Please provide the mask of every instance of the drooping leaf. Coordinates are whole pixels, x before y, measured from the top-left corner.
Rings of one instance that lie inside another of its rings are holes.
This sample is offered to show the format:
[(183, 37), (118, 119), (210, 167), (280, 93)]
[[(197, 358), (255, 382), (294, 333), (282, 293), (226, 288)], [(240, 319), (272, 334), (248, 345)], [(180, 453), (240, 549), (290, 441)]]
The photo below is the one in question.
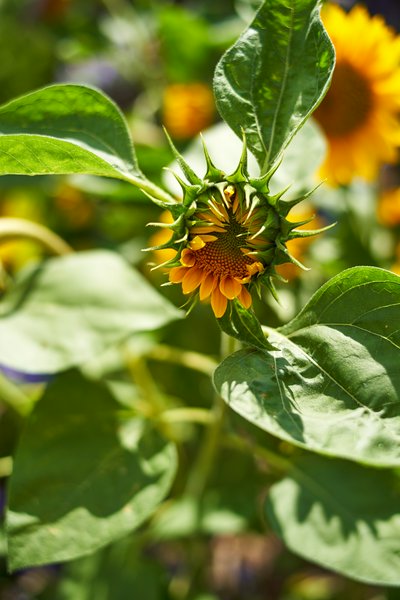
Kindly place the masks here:
[[(38, 90), (11, 101), (0, 107), (0, 175), (12, 174), (35, 175), (60, 174), (89, 174), (126, 180), (151, 194), (157, 187), (147, 180), (139, 168), (125, 118), (113, 101), (97, 89), (79, 84), (56, 84)], [(166, 202), (172, 201), (168, 194), (157, 188), (157, 198), (161, 195)]]
[(254, 424), (272, 434), (313, 451), (374, 465), (389, 466), (400, 465), (400, 277), (385, 270), (372, 267), (355, 267), (345, 271), (333, 278), (316, 293), (299, 315), (279, 331), (270, 333), (269, 340), (278, 351), (243, 350), (228, 357), (218, 368), (215, 375), (216, 388), (232, 409)]
[(320, 4), (318, 0), (268, 0), (263, 3), (251, 24), (232, 47), (224, 54), (216, 68), (214, 82), (214, 91), (218, 108), (223, 118), (238, 136), (242, 137), (242, 129), (246, 134), (249, 148), (257, 159), (262, 173), (267, 172), (281, 152), (318, 104), (327, 91), (334, 64), (334, 50), (320, 19), (319, 12)]
[(291, 550), (307, 559), (352, 578), (377, 585), (400, 585), (400, 480), (393, 471), (368, 468), (345, 461), (328, 459), (316, 456), (308, 455), (295, 461), (292, 471), (283, 479), (272, 486), (266, 504), (267, 520)]
[(141, 524), (155, 509), (168, 492), (176, 469), (176, 449), (140, 418), (124, 421), (118, 419), (119, 406), (104, 385), (86, 380), (77, 372), (70, 371), (58, 377), (47, 389), (35, 408), (22, 436), (15, 458), (9, 491), (9, 507), (6, 518), (9, 554), (9, 568), (13, 570), (28, 566), (69, 560), (89, 553), (125, 535)]
[(146, 280), (117, 254), (109, 251), (98, 250), (78, 253), (50, 259), (38, 267), (23, 273), (16, 285), (7, 292), (0, 304), (0, 366), (30, 374), (49, 374), (80, 364), (98, 356), (112, 345), (120, 342), (132, 334), (159, 328), (170, 321), (184, 315), (152, 288)]

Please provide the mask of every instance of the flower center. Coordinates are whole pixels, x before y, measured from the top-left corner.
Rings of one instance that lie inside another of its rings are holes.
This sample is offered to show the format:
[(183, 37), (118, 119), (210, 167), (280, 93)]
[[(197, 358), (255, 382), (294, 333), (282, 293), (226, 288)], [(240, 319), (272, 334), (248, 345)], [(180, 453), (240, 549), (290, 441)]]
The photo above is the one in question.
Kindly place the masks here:
[(346, 62), (341, 62), (336, 65), (334, 72), (331, 86), (321, 104), (314, 113), (314, 116), (324, 130), (328, 137), (334, 138), (343, 136), (356, 130), (365, 123), (370, 113), (373, 99), (371, 90), (369, 85), (365, 78), (350, 64)]
[(204, 247), (195, 252), (196, 262), (196, 266), (215, 275), (226, 276), (230, 276), (241, 279), (248, 276), (247, 266), (255, 262), (252, 258), (244, 254), (241, 249), (245, 246), (244, 242), (248, 233), (247, 229), (235, 220), (232, 210), (228, 210), (229, 220), (224, 233), (216, 231), (213, 235), (218, 238), (215, 241), (207, 242)]

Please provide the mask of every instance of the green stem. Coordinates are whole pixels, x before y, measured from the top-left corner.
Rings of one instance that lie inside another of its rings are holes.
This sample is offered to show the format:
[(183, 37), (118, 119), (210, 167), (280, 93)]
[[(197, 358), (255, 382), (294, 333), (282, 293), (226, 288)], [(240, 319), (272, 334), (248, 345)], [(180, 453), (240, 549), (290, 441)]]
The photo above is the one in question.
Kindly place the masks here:
[(184, 407), (180, 408), (176, 408), (167, 410), (162, 413), (159, 418), (163, 423), (176, 423), (180, 422), (185, 423), (196, 423), (205, 425), (209, 425), (213, 423), (213, 416), (211, 410), (193, 407)]
[(187, 351), (182, 349), (173, 347), (166, 345), (158, 345), (145, 354), (147, 358), (158, 361), (174, 363), (205, 374), (211, 376), (218, 364), (214, 359), (203, 354), (191, 351)]
[(73, 252), (73, 249), (63, 240), (57, 235), (44, 226), (24, 219), (23, 218), (0, 218), (0, 243), (12, 239), (30, 239), (40, 244), (53, 254), (58, 255), (65, 255)]
[[(186, 493), (200, 499), (203, 494), (215, 463), (221, 441), (221, 433), (223, 428), (226, 409), (226, 404), (218, 394), (214, 394), (213, 405), (210, 414), (212, 418), (210, 425), (205, 434), (203, 442), (199, 452), (198, 457), (188, 481), (186, 489)], [(236, 344), (235, 339), (222, 332), (221, 343), (221, 360), (233, 352)]]
[(281, 473), (285, 473), (290, 469), (292, 469), (292, 462), (273, 451), (244, 438), (234, 434), (229, 434), (224, 437), (222, 441), (224, 446), (254, 455), (265, 461), (272, 469)]
[(130, 175), (125, 175), (124, 179), (141, 190), (154, 200), (158, 200), (162, 206), (166, 205), (164, 204), (173, 205), (177, 204), (177, 200), (174, 197), (164, 190), (145, 178), (137, 177)]
[(0, 373), (0, 399), (6, 404), (16, 411), (19, 415), (24, 416), (30, 413), (33, 403), (31, 399), (27, 396), (15, 385)]
[(143, 398), (148, 404), (147, 416), (151, 417), (152, 416), (159, 415), (165, 407), (165, 404), (158, 388), (151, 374), (145, 361), (142, 356), (133, 356), (130, 354), (126, 353), (126, 363), (129, 370), (135, 383), (141, 392)]
[(11, 476), (12, 470), (13, 461), (11, 457), (3, 457), (1, 458), (0, 459), (0, 478)]

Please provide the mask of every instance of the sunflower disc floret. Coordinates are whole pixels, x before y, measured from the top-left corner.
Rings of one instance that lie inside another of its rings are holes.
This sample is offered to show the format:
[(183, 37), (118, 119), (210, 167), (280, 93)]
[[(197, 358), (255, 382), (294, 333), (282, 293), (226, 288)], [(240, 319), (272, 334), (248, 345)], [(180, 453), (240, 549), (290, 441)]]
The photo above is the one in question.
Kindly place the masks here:
[(247, 173), (246, 162), (247, 151), (244, 144), (243, 154), (238, 167), (232, 175), (227, 176), (213, 165), (205, 147), (205, 154), (208, 167), (207, 174), (202, 181), (176, 152), (178, 161), (189, 183), (184, 182), (177, 176), (183, 191), (182, 202), (169, 208), (174, 220), (169, 226), (173, 233), (169, 241), (156, 249), (173, 248), (177, 251), (175, 257), (167, 263), (170, 283), (181, 284), (183, 293), (203, 301), (210, 299), (214, 314), (218, 319), (224, 315), (230, 301), (236, 300), (247, 309), (252, 305), (252, 288), (259, 290), (263, 283), (275, 294), (272, 278), (277, 276), (274, 266), (287, 262), (293, 262), (302, 267), (288, 252), (285, 243), (290, 239), (312, 235), (322, 230), (296, 231), (295, 227), (305, 224), (289, 222), (286, 217), (291, 208), (304, 198), (298, 198), (289, 202), (282, 200), (282, 194), (272, 195), (268, 192), (272, 171), (260, 179), (251, 179)]

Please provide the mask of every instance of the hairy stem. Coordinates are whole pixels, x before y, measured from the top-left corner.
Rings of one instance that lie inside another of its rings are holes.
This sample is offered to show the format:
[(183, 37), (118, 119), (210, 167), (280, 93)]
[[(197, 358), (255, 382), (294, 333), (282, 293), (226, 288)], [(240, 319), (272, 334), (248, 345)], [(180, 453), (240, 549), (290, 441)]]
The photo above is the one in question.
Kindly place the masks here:
[[(211, 412), (212, 420), (208, 429), (205, 433), (204, 438), (198, 456), (197, 460), (187, 484), (186, 493), (200, 499), (203, 494), (215, 463), (220, 445), (221, 441), (221, 437), (226, 409), (226, 404), (219, 395), (215, 393)], [(233, 338), (222, 332), (221, 343), (221, 360), (234, 351), (236, 342)]]
[(168, 205), (172, 205), (177, 204), (177, 200), (171, 195), (167, 192), (150, 181), (144, 178), (129, 175), (124, 177), (126, 181), (137, 187), (143, 191), (147, 195), (157, 203), (158, 200), (162, 206)]

